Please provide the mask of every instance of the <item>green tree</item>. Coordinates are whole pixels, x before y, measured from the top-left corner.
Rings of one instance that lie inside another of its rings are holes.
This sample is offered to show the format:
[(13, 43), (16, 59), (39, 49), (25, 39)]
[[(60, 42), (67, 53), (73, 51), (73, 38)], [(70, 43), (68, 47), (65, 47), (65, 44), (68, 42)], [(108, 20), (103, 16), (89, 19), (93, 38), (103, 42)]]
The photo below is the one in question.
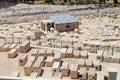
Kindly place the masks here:
[(52, 1), (54, 0), (45, 0), (45, 2), (49, 4), (54, 2)]
[(105, 0), (99, 0), (99, 4), (101, 4), (105, 2)]
[(62, 1), (61, 4), (61, 5), (65, 5)]
[(31, 0), (31, 2), (35, 2), (35, 0)]
[(92, 1), (93, 4), (97, 4), (97, 2), (96, 1)]
[(114, 4), (118, 4), (118, 0), (114, 0)]
[(84, 3), (83, 0), (78, 0), (79, 5), (80, 4), (83, 4)]
[(74, 2), (70, 2), (70, 5), (74, 5)]
[(86, 0), (86, 4), (90, 4), (90, 0)]
[(67, 0), (62, 0), (65, 2), (67, 2)]

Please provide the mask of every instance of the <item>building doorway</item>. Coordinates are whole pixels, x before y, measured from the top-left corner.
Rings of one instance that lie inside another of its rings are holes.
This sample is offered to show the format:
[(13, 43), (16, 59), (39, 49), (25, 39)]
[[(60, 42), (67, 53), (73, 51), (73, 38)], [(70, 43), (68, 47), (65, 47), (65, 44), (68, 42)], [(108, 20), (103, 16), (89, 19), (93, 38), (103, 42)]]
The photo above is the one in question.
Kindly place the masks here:
[(66, 28), (70, 28), (70, 25), (66, 25)]
[(54, 28), (54, 23), (47, 23), (47, 31), (50, 31), (51, 28)]

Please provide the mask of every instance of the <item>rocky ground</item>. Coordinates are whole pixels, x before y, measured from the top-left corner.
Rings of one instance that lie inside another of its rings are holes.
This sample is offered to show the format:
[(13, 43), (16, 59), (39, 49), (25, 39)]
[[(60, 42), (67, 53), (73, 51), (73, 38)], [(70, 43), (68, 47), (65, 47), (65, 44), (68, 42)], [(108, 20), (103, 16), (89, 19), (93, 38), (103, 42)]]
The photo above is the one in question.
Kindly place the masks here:
[[(36, 5), (22, 4), (18, 4), (10, 7), (0, 9), (0, 24), (3, 24), (8, 23), (6, 24), (13, 23), (29, 22), (37, 21), (49, 18), (49, 16), (54, 15), (69, 14), (76, 16), (85, 16), (94, 15), (98, 16), (100, 11), (101, 14), (114, 13), (120, 13), (120, 11), (119, 7), (114, 8), (110, 8), (100, 9), (98, 12), (98, 9), (92, 9), (92, 10), (88, 8), (90, 6), (81, 5), (77, 6), (79, 5), (70, 6), (64, 5), (65, 6), (57, 5)], [(91, 5), (89, 5), (93, 7), (95, 6)]]

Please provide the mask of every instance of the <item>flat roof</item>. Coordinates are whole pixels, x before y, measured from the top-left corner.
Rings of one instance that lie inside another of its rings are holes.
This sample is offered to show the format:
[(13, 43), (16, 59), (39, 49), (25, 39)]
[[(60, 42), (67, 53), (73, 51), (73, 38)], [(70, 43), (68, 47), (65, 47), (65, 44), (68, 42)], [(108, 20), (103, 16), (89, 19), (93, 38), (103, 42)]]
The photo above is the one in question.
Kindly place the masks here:
[(86, 76), (87, 70), (86, 68), (79, 68), (81, 69), (77, 72), (80, 72), (80, 74), (85, 74)]
[(71, 64), (70, 67), (70, 71), (77, 71), (78, 69), (78, 64)]
[(72, 53), (73, 51), (73, 49), (72, 48), (68, 48), (67, 51), (67, 53)]
[(89, 68), (88, 73), (88, 75), (95, 75), (95, 68)]
[(78, 59), (78, 61), (80, 65), (84, 65), (85, 63), (85, 59)]
[(61, 68), (62, 69), (68, 69), (69, 67), (69, 63), (67, 62), (63, 62)]
[(40, 50), (39, 48), (39, 53), (46, 53), (46, 49), (45, 48), (41, 48)]
[(61, 53), (66, 53), (67, 49), (68, 48), (62, 48), (61, 51)]
[(50, 16), (50, 19), (54, 21), (55, 24), (66, 23), (79, 22), (75, 17), (67, 14), (66, 15), (62, 15), (54, 16)]
[(60, 62), (54, 62), (52, 68), (58, 68), (60, 64)]
[(50, 19), (46, 19), (48, 20), (42, 20), (43, 24), (44, 23), (54, 22)]

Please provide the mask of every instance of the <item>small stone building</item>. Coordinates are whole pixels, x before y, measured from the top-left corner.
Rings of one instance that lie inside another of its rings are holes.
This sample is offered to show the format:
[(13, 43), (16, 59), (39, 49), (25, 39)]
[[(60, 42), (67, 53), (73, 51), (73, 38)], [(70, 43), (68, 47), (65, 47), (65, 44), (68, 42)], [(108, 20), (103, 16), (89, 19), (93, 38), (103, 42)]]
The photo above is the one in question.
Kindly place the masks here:
[(55, 26), (54, 25), (54, 24), (52, 20), (50, 19), (46, 20), (42, 20), (41, 23), (41, 29), (44, 31), (50, 31), (50, 28)]
[(50, 16), (50, 19), (49, 20), (45, 20), (41, 21), (42, 29), (42, 30), (46, 31), (50, 31), (50, 28), (54, 28), (56, 30), (60, 32), (68, 31), (72, 31), (77, 28), (78, 28), (79, 24), (79, 22), (74, 16), (68, 15), (61, 15), (57, 16)]

